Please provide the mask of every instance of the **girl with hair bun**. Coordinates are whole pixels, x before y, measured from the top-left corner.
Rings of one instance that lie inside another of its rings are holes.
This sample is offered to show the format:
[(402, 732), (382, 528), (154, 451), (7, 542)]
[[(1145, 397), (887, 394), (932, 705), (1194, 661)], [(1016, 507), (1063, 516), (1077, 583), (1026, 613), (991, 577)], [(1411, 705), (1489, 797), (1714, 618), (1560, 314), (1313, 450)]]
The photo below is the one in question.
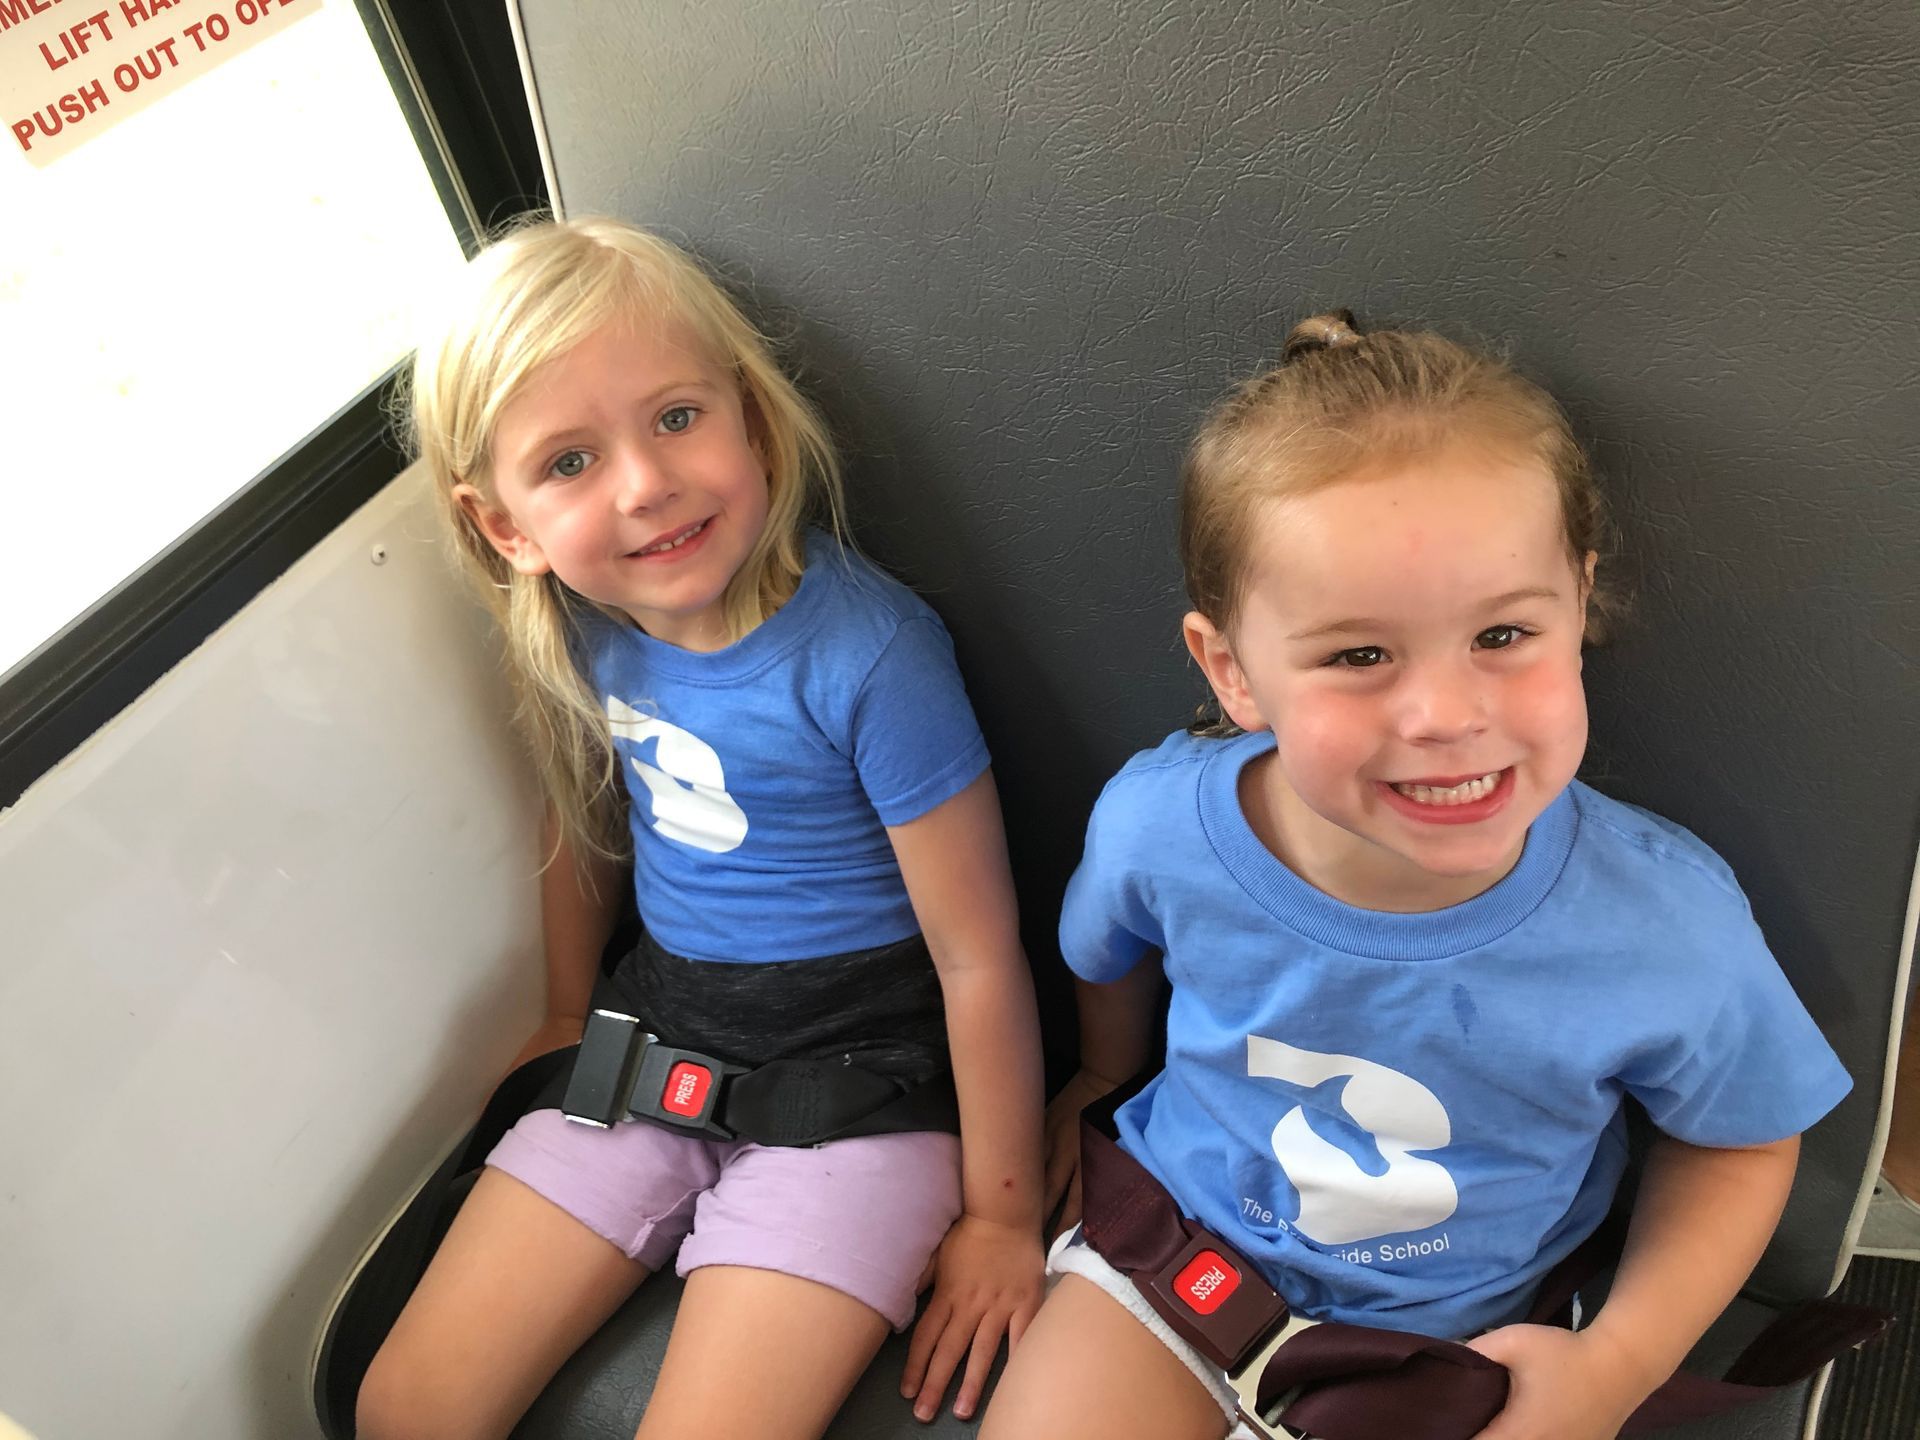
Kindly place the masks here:
[[(1430, 333), (1364, 333), (1342, 312), (1308, 319), (1287, 338), (1284, 362), (1237, 389), (1206, 420), (1184, 466), (1179, 542), (1191, 604), (1182, 629), (1219, 714), (1132, 759), (1100, 795), (1061, 916), (1061, 949), (1079, 984), (1083, 1067), (1050, 1111), (1049, 1194), (1065, 1192), (1076, 1170), (1078, 1111), (1145, 1065), (1161, 976), (1171, 984), (1163, 1069), (1116, 1111), (1117, 1142), (1188, 1217), (1244, 1256), (1300, 1316), (1465, 1341), (1509, 1369), (1512, 1389), (1482, 1440), (1604, 1440), (1671, 1373), (1746, 1278), (1776, 1225), (1795, 1169), (1798, 1135), (1844, 1096), (1851, 1082), (1777, 968), (1725, 863), (1689, 832), (1576, 781), (1588, 733), (1581, 653), (1606, 611), (1604, 512), (1586, 461), (1556, 403), (1505, 365)], [(1061, 1279), (1004, 1375), (983, 1440), (1218, 1440), (1241, 1416), (1224, 1378), (1076, 1228), (1056, 1245), (1049, 1266)], [(1521, 1323), (1544, 1276), (1602, 1223), (1627, 1163), (1627, 1097), (1658, 1127), (1611, 1295), (1577, 1332)]]
[[(972, 1411), (1001, 1338), (1016, 1338), (1041, 1301), (1039, 1045), (995, 789), (945, 628), (931, 609), (843, 542), (838, 463), (824, 427), (731, 300), (689, 257), (662, 239), (614, 220), (582, 220), (521, 228), (478, 257), (452, 323), (417, 355), (411, 395), (412, 436), (465, 566), (501, 623), (524, 726), (550, 798), (542, 889), (549, 1014), (521, 1058), (579, 1041), (590, 1009), (615, 1009), (675, 1048), (759, 1075), (854, 1080), (866, 1109), (819, 1142), (781, 1129), (820, 1090), (774, 1091), (766, 1144), (689, 1121), (708, 1084), (737, 1096), (745, 1080), (700, 1064), (670, 1072), (645, 1118), (575, 1126), (555, 1108), (530, 1112), (495, 1150), (361, 1387), (357, 1432), (363, 1439), (506, 1436), (555, 1371), (647, 1275), (674, 1260), (688, 1282), (639, 1436), (818, 1437), (889, 1331), (910, 1323), (924, 1275), (934, 1288), (911, 1344), (903, 1389), (929, 1419), (959, 1370), (958, 1413)], [(610, 977), (598, 965), (629, 886), (646, 932)]]

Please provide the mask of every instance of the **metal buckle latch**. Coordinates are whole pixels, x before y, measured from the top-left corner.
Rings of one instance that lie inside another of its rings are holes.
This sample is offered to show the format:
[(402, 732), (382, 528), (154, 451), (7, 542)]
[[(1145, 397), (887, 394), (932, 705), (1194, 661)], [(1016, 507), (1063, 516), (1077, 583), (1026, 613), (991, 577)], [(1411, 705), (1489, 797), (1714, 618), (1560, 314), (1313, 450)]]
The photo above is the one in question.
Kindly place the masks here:
[(1243, 1363), (1228, 1374), (1227, 1382), (1237, 1398), (1240, 1418), (1261, 1440), (1302, 1440), (1306, 1433), (1279, 1424), (1277, 1418), (1298, 1395), (1301, 1387), (1294, 1387), (1275, 1399), (1262, 1414), (1257, 1405), (1259, 1381), (1268, 1363), (1279, 1349), (1297, 1335), (1321, 1322), (1289, 1312), (1285, 1321)]

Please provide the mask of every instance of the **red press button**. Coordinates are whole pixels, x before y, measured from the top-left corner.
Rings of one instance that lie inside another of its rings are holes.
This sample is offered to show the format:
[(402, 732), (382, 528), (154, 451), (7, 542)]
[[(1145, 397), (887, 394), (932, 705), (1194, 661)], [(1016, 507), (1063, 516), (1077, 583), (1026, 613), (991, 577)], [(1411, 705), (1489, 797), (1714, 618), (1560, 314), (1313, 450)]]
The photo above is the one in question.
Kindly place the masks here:
[(1240, 1284), (1240, 1274), (1212, 1250), (1203, 1250), (1179, 1273), (1174, 1282), (1174, 1293), (1199, 1315), (1212, 1315)]
[(708, 1069), (683, 1060), (674, 1066), (668, 1077), (661, 1100), (661, 1107), (669, 1113), (695, 1118), (701, 1114), (712, 1083), (712, 1076)]

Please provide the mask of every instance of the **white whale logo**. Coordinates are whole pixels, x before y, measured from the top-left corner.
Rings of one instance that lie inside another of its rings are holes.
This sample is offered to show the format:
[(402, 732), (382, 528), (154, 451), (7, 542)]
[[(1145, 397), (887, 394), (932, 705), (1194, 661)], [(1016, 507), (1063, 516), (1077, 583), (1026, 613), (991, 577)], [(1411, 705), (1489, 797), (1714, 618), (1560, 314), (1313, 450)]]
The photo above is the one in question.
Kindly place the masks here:
[(1451, 1143), (1450, 1119), (1435, 1094), (1413, 1078), (1371, 1061), (1347, 1055), (1318, 1053), (1252, 1034), (1248, 1038), (1248, 1075), (1278, 1079), (1306, 1088), (1347, 1076), (1341, 1102), (1353, 1123), (1371, 1135), (1388, 1167), (1382, 1175), (1368, 1175), (1346, 1152), (1309, 1129), (1303, 1108), (1296, 1104), (1284, 1114), (1270, 1136), (1275, 1157), (1300, 1196), (1300, 1211), (1292, 1227), (1315, 1243), (1332, 1246), (1428, 1228), (1449, 1218), (1458, 1206), (1458, 1191), (1446, 1167), (1409, 1152), (1438, 1150)]
[(740, 845), (749, 831), (747, 815), (726, 791), (724, 770), (716, 750), (692, 733), (657, 717), (645, 715), (613, 696), (606, 697), (606, 710), (613, 736), (638, 743), (655, 738), (657, 766), (636, 758), (629, 761), (651, 796), (653, 826), (663, 837), (711, 853), (726, 853)]

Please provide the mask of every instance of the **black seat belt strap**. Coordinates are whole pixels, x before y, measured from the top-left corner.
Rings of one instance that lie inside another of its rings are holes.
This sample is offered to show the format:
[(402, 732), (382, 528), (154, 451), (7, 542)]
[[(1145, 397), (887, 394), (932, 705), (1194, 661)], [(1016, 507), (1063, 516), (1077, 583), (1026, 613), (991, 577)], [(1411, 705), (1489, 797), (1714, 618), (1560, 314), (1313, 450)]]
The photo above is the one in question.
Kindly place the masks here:
[(665, 1043), (645, 1030), (637, 1018), (612, 1011), (595, 1010), (568, 1069), (544, 1087), (529, 1109), (556, 1107), (580, 1123), (606, 1127), (633, 1118), (716, 1139), (741, 1138), (765, 1145), (806, 1146), (840, 1139), (913, 1130), (958, 1131), (958, 1110), (949, 1073), (915, 1084), (880, 1075), (846, 1061), (790, 1058), (750, 1068)]

